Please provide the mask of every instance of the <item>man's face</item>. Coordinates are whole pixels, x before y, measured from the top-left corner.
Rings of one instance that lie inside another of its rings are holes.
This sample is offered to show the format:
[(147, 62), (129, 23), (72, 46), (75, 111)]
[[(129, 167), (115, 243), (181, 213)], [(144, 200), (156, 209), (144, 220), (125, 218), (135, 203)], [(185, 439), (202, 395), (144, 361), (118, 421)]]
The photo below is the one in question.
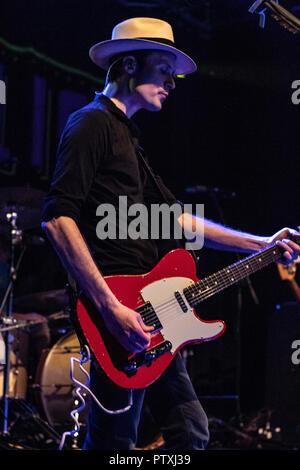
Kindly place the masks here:
[(175, 62), (176, 58), (173, 54), (166, 52), (150, 52), (146, 59), (146, 62), (142, 70), (136, 73), (134, 87), (135, 97), (141, 108), (151, 111), (158, 111), (162, 108), (162, 104), (168, 96), (170, 90), (175, 88), (174, 75)]

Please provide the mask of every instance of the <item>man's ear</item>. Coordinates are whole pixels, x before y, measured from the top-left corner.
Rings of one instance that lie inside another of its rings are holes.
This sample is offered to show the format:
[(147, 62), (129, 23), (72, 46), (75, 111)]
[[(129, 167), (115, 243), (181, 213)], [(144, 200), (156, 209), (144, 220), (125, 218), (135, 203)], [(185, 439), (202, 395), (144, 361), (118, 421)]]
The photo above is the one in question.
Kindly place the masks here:
[(125, 56), (123, 59), (123, 68), (127, 73), (131, 75), (135, 73), (137, 71), (138, 65), (135, 57), (130, 55), (129, 56)]

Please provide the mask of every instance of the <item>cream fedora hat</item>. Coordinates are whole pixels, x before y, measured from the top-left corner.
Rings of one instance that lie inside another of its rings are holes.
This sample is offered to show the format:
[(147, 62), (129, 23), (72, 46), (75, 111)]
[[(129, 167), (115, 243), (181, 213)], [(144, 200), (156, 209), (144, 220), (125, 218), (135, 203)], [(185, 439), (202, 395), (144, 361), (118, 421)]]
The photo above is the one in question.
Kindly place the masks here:
[(103, 69), (108, 70), (110, 63), (110, 59), (115, 56), (125, 52), (132, 52), (138, 50), (158, 50), (170, 52), (176, 56), (175, 69), (175, 74), (188, 74), (194, 72), (197, 67), (194, 61), (187, 55), (175, 47), (173, 32), (170, 24), (162, 20), (153, 18), (143, 17), (139, 17), (126, 20), (116, 25), (113, 30), (111, 39), (98, 43), (90, 48), (89, 55), (93, 62)]

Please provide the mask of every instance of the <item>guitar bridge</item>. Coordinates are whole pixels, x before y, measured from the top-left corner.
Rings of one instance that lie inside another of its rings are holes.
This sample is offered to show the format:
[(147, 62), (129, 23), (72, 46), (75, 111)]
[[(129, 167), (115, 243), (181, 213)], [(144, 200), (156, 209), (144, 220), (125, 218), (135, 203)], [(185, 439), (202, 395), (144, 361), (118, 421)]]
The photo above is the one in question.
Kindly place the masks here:
[(172, 347), (171, 341), (164, 341), (164, 342), (148, 350), (135, 354), (135, 356), (127, 362), (123, 369), (124, 371), (129, 377), (135, 375), (140, 367), (145, 366), (149, 367), (152, 363), (164, 354), (170, 351)]

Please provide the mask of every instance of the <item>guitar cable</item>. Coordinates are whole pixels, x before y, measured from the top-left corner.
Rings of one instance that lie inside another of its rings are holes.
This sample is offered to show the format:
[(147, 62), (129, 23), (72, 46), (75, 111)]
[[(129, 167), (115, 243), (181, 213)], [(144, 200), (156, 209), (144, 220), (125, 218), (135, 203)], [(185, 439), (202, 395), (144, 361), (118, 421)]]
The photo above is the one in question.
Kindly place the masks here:
[[(73, 430), (64, 432), (61, 439), (58, 450), (62, 450), (64, 446), (66, 437), (69, 436), (77, 436), (80, 430), (79, 413), (85, 408), (86, 402), (82, 394), (83, 389), (84, 390), (89, 393), (101, 410), (108, 414), (114, 415), (123, 413), (129, 411), (129, 410), (133, 404), (133, 392), (131, 388), (129, 391), (129, 400), (128, 405), (123, 408), (116, 410), (110, 410), (104, 407), (90, 389), (89, 387), (90, 381), (90, 375), (87, 371), (82, 365), (90, 361), (90, 350), (86, 344), (80, 351), (81, 356), (80, 360), (73, 356), (70, 359), (70, 375), (73, 382), (78, 385), (75, 391), (75, 395), (80, 399), (79, 406), (71, 411), (70, 415), (73, 420), (75, 425)], [(87, 378), (84, 383), (75, 378), (74, 373), (74, 363), (77, 363), (79, 368)]]

